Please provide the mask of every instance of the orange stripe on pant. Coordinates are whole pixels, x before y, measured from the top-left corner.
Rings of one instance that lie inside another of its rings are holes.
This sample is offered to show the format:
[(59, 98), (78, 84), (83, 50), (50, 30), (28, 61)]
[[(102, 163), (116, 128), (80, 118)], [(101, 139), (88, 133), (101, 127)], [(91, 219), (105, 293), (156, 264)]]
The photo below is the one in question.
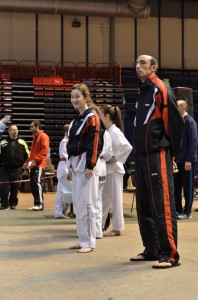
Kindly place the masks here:
[(169, 242), (170, 246), (172, 250), (170, 257), (170, 259), (174, 261), (175, 260), (175, 256), (177, 252), (177, 251), (173, 236), (172, 221), (170, 207), (169, 188), (168, 184), (168, 180), (166, 162), (166, 153), (164, 149), (161, 149), (160, 152), (161, 169), (161, 173), (163, 184), (164, 190), (163, 188), (164, 203), (164, 207), (165, 219), (167, 231), (167, 235)]

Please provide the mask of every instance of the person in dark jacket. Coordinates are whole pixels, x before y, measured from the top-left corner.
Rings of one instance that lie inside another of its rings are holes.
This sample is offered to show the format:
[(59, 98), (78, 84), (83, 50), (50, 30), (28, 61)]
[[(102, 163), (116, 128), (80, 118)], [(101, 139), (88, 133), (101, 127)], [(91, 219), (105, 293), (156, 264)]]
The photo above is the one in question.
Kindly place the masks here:
[(136, 103), (136, 116), (134, 122), (134, 139), (133, 143), (135, 154), (135, 172), (137, 213), (140, 232), (145, 250), (136, 256), (130, 258), (131, 261), (150, 261), (159, 260), (152, 267), (156, 269), (161, 269), (179, 266), (179, 254), (177, 250), (177, 225), (174, 194), (173, 167), (173, 157), (180, 147), (184, 123), (176, 104), (176, 100), (173, 92), (168, 85), (157, 77), (156, 72), (158, 65), (156, 59), (148, 55), (142, 55), (137, 58), (136, 65), (136, 72), (141, 81), (139, 92), (139, 96)]
[[(185, 127), (183, 136), (182, 143), (179, 153), (176, 155), (175, 162), (177, 166), (178, 172), (174, 174), (174, 182), (175, 198), (176, 210), (178, 214), (178, 219), (191, 219), (191, 212), (193, 200), (193, 190), (194, 172), (195, 164), (197, 160), (197, 146), (198, 142), (197, 137), (197, 125), (195, 121), (187, 112), (187, 104), (185, 100), (178, 100), (177, 103), (179, 111), (185, 122)], [(183, 192), (185, 200), (185, 205), (183, 211), (182, 204), (182, 186), (183, 188)]]
[(4, 210), (9, 208), (12, 209), (16, 209), (18, 202), (18, 193), (20, 186), (20, 177), (22, 172), (22, 168), (25, 162), (29, 156), (29, 151), (26, 142), (18, 137), (18, 130), (17, 126), (12, 124), (8, 129), (8, 137), (4, 139), (0, 142), (0, 182), (5, 182), (0, 184), (0, 188), (1, 204), (0, 210)]

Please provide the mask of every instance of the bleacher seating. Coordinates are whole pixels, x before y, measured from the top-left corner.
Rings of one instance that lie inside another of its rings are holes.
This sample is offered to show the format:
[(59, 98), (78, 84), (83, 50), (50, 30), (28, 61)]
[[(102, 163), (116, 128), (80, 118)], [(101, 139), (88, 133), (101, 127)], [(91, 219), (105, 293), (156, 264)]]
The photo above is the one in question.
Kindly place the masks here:
[[(44, 125), (45, 131), (49, 134), (51, 141), (51, 152), (53, 164), (57, 165), (58, 159), (58, 146), (63, 135), (62, 128), (64, 123), (68, 123), (72, 120), (76, 113), (71, 104), (70, 97), (71, 88), (75, 83), (84, 82), (89, 86), (92, 98), (97, 105), (105, 104), (117, 105), (123, 109), (123, 114), (125, 126), (125, 135), (132, 144), (133, 121), (135, 110), (135, 102), (137, 98), (138, 86), (139, 82), (134, 69), (127, 69), (121, 70), (121, 66), (116, 64), (112, 67), (108, 64), (93, 64), (66, 62), (48, 62), (44, 61), (36, 64), (35, 61), (30, 61), (0, 60), (0, 110), (2, 115), (8, 114), (12, 116), (12, 121), (19, 126), (20, 134), (29, 144), (32, 140), (29, 127), (32, 119), (39, 119)], [(197, 74), (174, 72), (158, 72), (159, 78), (163, 79), (168, 78), (172, 87), (190, 87), (193, 89), (194, 109), (194, 117), (198, 124), (198, 78)]]
[[(60, 77), (57, 76), (53, 77), (35, 77), (31, 80), (20, 79), (16, 80), (4, 80), (0, 81), (0, 109), (2, 110), (2, 114), (8, 114), (12, 116), (12, 122), (18, 125), (20, 136), (25, 139), (28, 144), (31, 145), (32, 137), (30, 131), (30, 124), (32, 120), (37, 119), (41, 121), (44, 126), (44, 131), (50, 136), (51, 158), (54, 165), (57, 166), (59, 158), (58, 157), (58, 150), (59, 144), (63, 136), (63, 125), (72, 121), (77, 112), (76, 112), (71, 103), (70, 91), (73, 84), (81, 82), (84, 80), (64, 80)], [(89, 80), (91, 79), (85, 81), (90, 89), (92, 98), (95, 103), (99, 105), (103, 103), (116, 105), (122, 108), (124, 94), (121, 86), (116, 81), (96, 80)]]
[(34, 77), (52, 77), (57, 75), (65, 80), (78, 80), (91, 79), (110, 80), (114, 80), (121, 84), (121, 64), (116, 64), (112, 65), (108, 63), (97, 63), (95, 64), (91, 63), (79, 62), (76, 64), (73, 62), (67, 62), (43, 61), (36, 62), (32, 60), (20, 60), (22, 61), (2, 59), (0, 62), (0, 75), (2, 80), (7, 79), (7, 80), (20, 79), (31, 79)]

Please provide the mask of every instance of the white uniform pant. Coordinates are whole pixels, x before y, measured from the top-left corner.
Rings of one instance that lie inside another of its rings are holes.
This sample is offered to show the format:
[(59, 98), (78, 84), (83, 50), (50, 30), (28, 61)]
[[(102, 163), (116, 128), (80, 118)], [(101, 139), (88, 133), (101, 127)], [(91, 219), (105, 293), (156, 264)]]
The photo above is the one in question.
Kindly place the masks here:
[(114, 173), (110, 174), (107, 174), (106, 179), (106, 181), (104, 185), (102, 197), (103, 201), (103, 229), (105, 224), (109, 210), (111, 202), (112, 202), (112, 210), (113, 214), (112, 219), (113, 230), (119, 231), (124, 230), (124, 226), (123, 205), (123, 174), (121, 173)]
[(97, 200), (96, 219), (96, 237), (102, 238), (103, 234), (102, 233), (102, 227), (103, 229), (102, 224), (103, 212), (102, 199), (102, 195), (104, 184), (105, 183), (99, 183), (98, 195)]
[[(61, 179), (63, 180), (62, 178), (58, 181), (57, 190), (56, 194), (54, 207), (55, 211), (55, 218), (59, 218), (64, 216), (63, 214), (63, 210), (67, 208), (72, 202), (72, 184), (70, 181), (66, 181), (65, 177), (64, 180), (64, 181), (62, 184)], [(63, 184), (68, 186), (68, 193), (67, 194), (63, 193)], [(69, 191), (70, 189), (71, 191), (70, 193)]]
[(98, 191), (99, 179), (95, 174), (89, 179), (85, 178), (85, 173), (77, 172), (73, 172), (72, 179), (72, 189), (73, 201), (76, 213), (76, 220), (77, 232), (80, 246), (83, 248), (95, 248), (96, 244), (96, 207)]

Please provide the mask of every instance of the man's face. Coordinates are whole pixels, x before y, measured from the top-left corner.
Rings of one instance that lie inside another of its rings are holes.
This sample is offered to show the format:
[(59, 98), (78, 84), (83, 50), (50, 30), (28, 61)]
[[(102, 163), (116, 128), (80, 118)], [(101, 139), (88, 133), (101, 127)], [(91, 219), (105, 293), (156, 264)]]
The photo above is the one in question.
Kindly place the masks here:
[(14, 125), (10, 127), (8, 131), (9, 135), (11, 139), (17, 139), (18, 135), (18, 130), (17, 126), (14, 126)]
[(183, 103), (179, 101), (177, 102), (178, 110), (180, 113), (182, 117), (185, 113), (186, 111), (186, 109)]
[(37, 129), (39, 129), (33, 124), (35, 123), (31, 123), (30, 128), (30, 130), (32, 134), (36, 134), (37, 133)]
[(157, 65), (152, 65), (151, 67), (151, 57), (146, 55), (142, 55), (138, 57), (136, 61), (136, 71), (137, 75), (143, 83), (151, 74), (155, 73), (156, 69), (157, 69)]

